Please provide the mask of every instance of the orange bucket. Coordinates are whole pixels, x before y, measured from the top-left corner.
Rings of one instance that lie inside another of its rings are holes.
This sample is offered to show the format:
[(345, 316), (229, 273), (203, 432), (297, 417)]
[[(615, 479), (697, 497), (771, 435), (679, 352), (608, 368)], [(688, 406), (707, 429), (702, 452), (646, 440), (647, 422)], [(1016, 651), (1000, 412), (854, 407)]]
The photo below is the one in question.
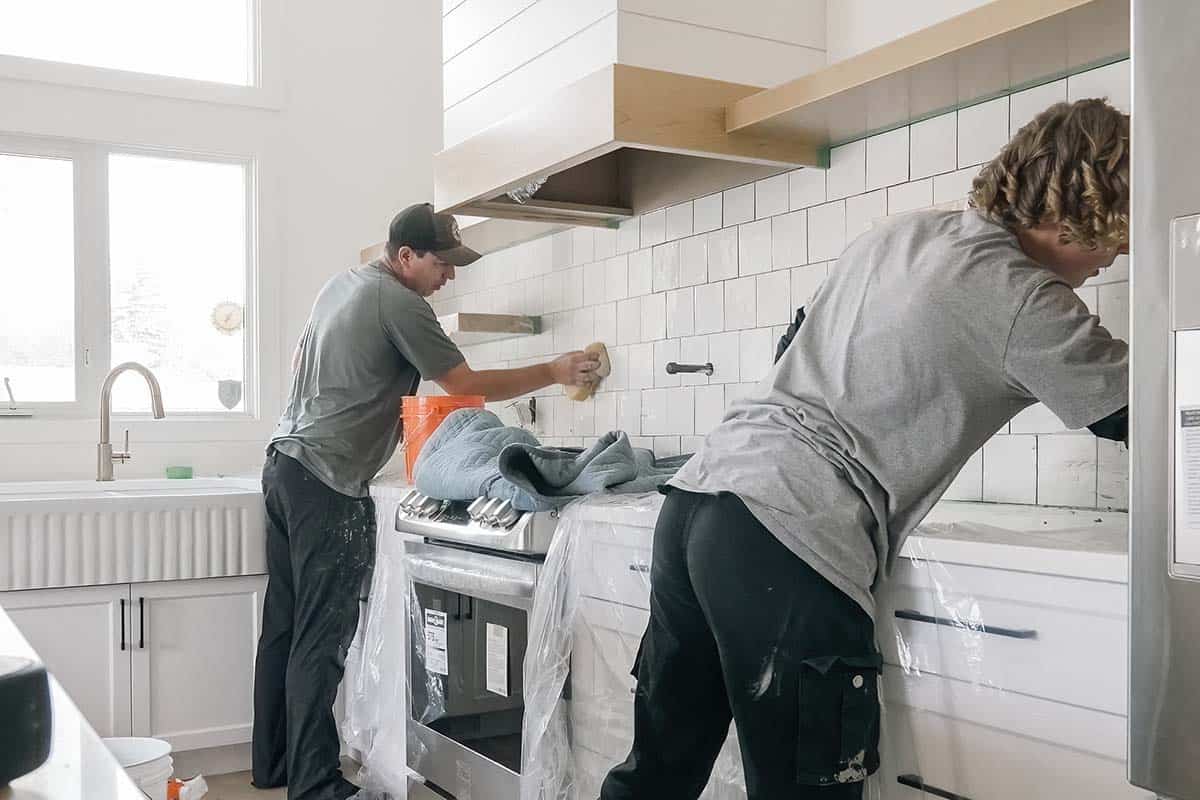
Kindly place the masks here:
[(407, 475), (410, 482), (415, 480), (414, 468), (422, 447), (427, 440), (437, 429), (445, 418), (454, 411), (465, 408), (483, 408), (486, 400), (485, 396), (449, 395), (447, 396), (405, 396), (402, 400), (401, 416), (403, 423), (403, 434)]

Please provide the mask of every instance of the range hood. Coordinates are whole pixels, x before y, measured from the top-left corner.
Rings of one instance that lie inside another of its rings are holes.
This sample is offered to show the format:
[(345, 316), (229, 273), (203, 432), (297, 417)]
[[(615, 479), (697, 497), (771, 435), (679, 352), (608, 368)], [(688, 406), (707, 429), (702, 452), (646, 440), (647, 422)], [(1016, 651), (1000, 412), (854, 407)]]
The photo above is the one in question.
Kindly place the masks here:
[[(727, 132), (724, 108), (762, 90), (757, 87), (613, 63), (553, 93), (435, 156), (435, 205), (438, 210), (484, 217), (559, 225), (613, 226), (635, 214), (801, 166), (820, 165), (818, 144), (790, 134)], [(508, 195), (534, 184), (537, 190), (522, 203)]]

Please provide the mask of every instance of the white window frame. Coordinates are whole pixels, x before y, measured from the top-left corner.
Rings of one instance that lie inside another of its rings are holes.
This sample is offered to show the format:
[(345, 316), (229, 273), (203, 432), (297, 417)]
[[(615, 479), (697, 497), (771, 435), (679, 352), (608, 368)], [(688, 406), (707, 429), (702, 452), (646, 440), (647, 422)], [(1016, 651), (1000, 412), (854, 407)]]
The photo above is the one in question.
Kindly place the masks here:
[[(19, 384), (13, 386), (18, 407), (33, 413), (35, 419), (96, 419), (102, 383), (113, 366), (111, 355), (111, 291), (108, 232), (109, 204), (108, 167), (109, 155), (133, 155), (241, 165), (244, 169), (246, 228), (245, 291), (243, 339), (243, 410), (222, 412), (185, 412), (166, 409), (170, 420), (190, 422), (231, 422), (259, 420), (262, 407), (261, 362), (262, 320), (259, 312), (260, 274), (258, 263), (257, 163), (254, 158), (191, 152), (177, 149), (154, 149), (62, 140), (0, 135), (0, 154), (72, 159), (74, 164), (74, 205), (75, 373), (76, 399), (72, 402), (23, 401)], [(113, 419), (126, 421), (149, 418), (150, 410), (132, 412), (113, 412)]]
[(0, 53), (0, 78), (20, 80), (231, 105), (279, 110), (283, 108), (284, 82), (282, 62), (284, 0), (252, 0), (247, 24), (251, 25), (251, 81), (245, 86), (10, 55)]

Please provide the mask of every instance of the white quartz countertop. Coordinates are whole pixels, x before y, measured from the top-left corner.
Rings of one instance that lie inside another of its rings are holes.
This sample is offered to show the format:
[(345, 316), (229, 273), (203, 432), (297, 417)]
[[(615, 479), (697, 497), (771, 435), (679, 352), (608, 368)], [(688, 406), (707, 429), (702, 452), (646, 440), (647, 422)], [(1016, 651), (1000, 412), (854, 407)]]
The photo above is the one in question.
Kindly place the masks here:
[[(35, 771), (13, 781), (9, 787), (0, 788), (0, 800), (144, 800), (145, 796), (128, 777), (58, 683), (51, 677), (51, 699), (53, 714), (53, 729), (50, 759)], [(40, 660), (2, 609), (0, 609), (0, 655)]]

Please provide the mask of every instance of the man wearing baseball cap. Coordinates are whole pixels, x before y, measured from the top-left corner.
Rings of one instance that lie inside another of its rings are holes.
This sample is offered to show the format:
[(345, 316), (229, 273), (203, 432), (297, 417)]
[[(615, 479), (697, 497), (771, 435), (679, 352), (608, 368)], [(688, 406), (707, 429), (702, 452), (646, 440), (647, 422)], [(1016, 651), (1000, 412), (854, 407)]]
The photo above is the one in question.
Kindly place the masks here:
[(454, 216), (435, 213), (431, 204), (418, 204), (405, 209), (391, 221), (385, 257), (333, 276), (319, 293), (293, 357), (293, 379), (288, 402), (269, 444), (263, 478), (267, 517), (267, 564), (269, 577), (255, 672), (252, 780), (258, 789), (288, 785), (288, 800), (343, 800), (358, 791), (340, 774), (338, 735), (332, 707), (343, 672), (345, 654), (357, 625), (360, 588), (374, 560), (375, 514), (367, 483), (392, 456), (401, 434), (398, 416), (402, 396), (415, 394), (421, 379), (434, 381), (450, 394), (482, 395), (493, 401), (519, 396), (553, 384), (579, 385), (594, 379), (596, 358), (576, 351), (544, 364), (508, 370), (473, 371), (442, 329), (426, 299), (455, 277), (455, 270), (481, 258), (462, 243)]

